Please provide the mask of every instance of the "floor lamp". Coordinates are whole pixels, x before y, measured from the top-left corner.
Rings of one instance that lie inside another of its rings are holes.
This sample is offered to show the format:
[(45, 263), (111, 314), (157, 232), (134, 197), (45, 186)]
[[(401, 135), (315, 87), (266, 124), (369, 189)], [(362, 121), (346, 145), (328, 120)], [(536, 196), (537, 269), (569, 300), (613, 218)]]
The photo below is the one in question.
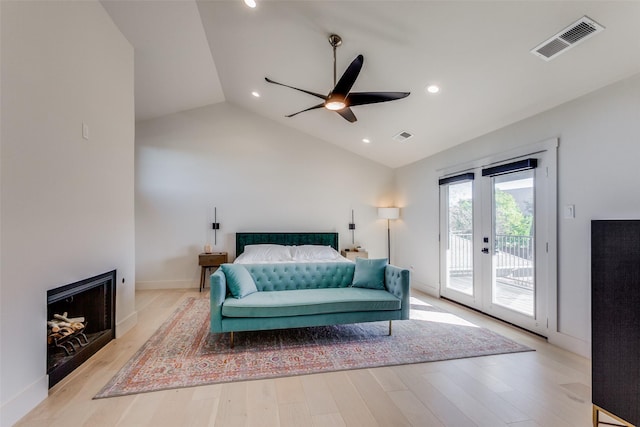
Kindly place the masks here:
[(378, 218), (387, 220), (388, 234), (388, 261), (391, 265), (390, 248), (390, 220), (395, 220), (399, 218), (400, 209), (397, 207), (387, 207), (385, 208), (378, 208)]

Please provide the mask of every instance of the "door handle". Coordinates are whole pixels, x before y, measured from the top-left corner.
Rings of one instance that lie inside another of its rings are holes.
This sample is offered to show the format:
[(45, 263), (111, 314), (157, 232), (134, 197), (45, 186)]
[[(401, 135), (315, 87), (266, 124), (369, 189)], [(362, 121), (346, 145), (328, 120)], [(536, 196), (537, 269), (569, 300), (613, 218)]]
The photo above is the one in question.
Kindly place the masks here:
[(483, 248), (482, 251), (483, 253), (488, 254), (489, 254), (489, 249), (487, 248)]

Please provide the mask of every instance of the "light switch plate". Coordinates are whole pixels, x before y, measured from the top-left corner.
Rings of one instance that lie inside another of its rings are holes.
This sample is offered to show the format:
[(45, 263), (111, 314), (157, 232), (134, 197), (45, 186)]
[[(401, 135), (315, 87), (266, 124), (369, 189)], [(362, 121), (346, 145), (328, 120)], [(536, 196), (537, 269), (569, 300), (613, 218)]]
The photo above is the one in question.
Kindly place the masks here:
[(564, 219), (574, 219), (575, 217), (575, 205), (565, 205), (563, 211), (563, 215)]

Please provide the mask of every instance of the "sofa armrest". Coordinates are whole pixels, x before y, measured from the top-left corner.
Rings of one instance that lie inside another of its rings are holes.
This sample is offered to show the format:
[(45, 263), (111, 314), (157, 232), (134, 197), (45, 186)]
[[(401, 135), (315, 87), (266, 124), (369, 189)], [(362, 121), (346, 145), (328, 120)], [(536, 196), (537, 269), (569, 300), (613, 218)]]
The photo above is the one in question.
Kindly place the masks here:
[(210, 324), (210, 332), (222, 332), (222, 305), (226, 298), (227, 291), (226, 280), (226, 276), (219, 268), (215, 273), (211, 275), (210, 282), (210, 309), (211, 313)]
[(410, 309), (410, 270), (400, 268), (392, 265), (387, 265), (385, 272), (385, 283), (387, 290), (395, 296), (401, 299), (401, 319), (409, 319)]

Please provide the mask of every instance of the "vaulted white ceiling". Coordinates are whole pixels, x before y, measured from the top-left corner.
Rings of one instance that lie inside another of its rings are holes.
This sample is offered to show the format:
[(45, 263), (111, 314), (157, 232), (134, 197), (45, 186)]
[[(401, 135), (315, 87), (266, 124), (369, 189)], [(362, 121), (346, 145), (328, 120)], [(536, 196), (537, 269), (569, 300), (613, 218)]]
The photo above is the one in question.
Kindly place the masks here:
[(134, 57), (135, 79), (135, 108), (136, 120), (144, 120), (224, 101), (223, 91), (201, 21), (196, 1), (177, 1), (103, 0), (102, 4), (125, 36), (135, 49)]
[[(226, 101), (391, 167), (399, 167), (548, 109), (640, 71), (640, 1), (403, 1), (258, 0), (258, 8), (250, 9), (240, 0), (207, 1), (101, 0), (104, 6), (135, 49), (136, 119), (141, 120), (222, 101)], [(407, 99), (352, 108), (359, 121), (348, 123), (335, 113), (321, 108), (289, 118), (283, 116), (313, 106), (319, 99), (290, 89), (265, 83), (264, 77), (314, 92), (328, 93), (333, 85), (332, 51), (327, 39), (332, 32), (343, 37), (343, 45), (337, 50), (338, 78), (357, 54), (364, 54), (364, 67), (352, 91), (411, 91)], [(531, 49), (585, 15), (603, 25), (606, 30), (547, 63), (530, 53)], [(405, 142), (396, 142), (392, 137), (403, 130), (415, 135)], [(425, 86), (435, 83), (442, 88), (438, 95), (426, 95)], [(251, 95), (252, 90), (261, 93), (260, 99)]]

